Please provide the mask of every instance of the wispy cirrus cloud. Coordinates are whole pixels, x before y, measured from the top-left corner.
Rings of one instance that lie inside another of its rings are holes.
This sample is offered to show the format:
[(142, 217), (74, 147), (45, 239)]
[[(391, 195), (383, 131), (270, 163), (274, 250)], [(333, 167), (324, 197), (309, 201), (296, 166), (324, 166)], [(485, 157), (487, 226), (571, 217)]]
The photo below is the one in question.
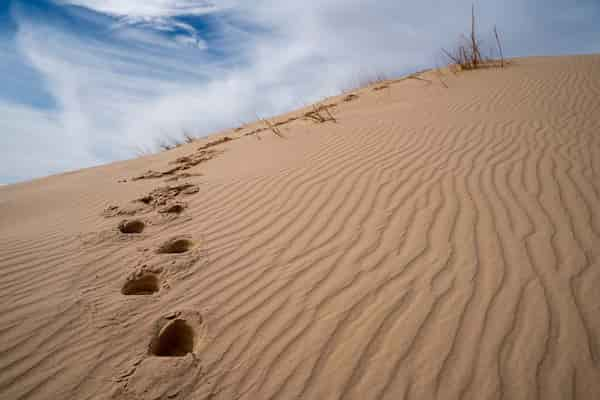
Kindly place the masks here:
[[(152, 0), (9, 0), (9, 6), (0, 6), (0, 21), (8, 30), (0, 32), (0, 55), (6, 62), (0, 66), (0, 128), (2, 133), (0, 151), (0, 182), (10, 182), (133, 156), (135, 147), (149, 148), (163, 135), (177, 135), (184, 129), (200, 135), (254, 119), (256, 115), (271, 115), (336, 92), (371, 73), (395, 74), (434, 65), (440, 47), (450, 45), (469, 23), (471, 0), (448, 3), (427, 0), (407, 6), (395, 0), (367, 3), (361, 0), (250, 1)], [(600, 51), (600, 30), (596, 25), (600, 7), (594, 0), (573, 3), (560, 0), (508, 0), (501, 4), (490, 1), (478, 2), (481, 27), (499, 25), (509, 55), (554, 54)]]
[(176, 44), (190, 45), (201, 48), (206, 48), (205, 42), (199, 35), (198, 31), (192, 24), (177, 20), (177, 17), (196, 17), (225, 11), (232, 8), (237, 2), (222, 0), (217, 3), (205, 0), (137, 0), (131, 1), (109, 0), (56, 0), (61, 4), (84, 7), (93, 11), (115, 17), (117, 21), (113, 27), (117, 30), (126, 26), (132, 26), (137, 28), (158, 30), (164, 32), (172, 33)]
[(205, 0), (57, 0), (57, 3), (75, 5), (85, 7), (101, 13), (109, 14), (118, 16), (141, 17), (167, 17), (197, 15), (203, 15), (217, 11), (221, 11), (234, 6), (237, 2), (233, 1), (221, 0), (217, 2)]

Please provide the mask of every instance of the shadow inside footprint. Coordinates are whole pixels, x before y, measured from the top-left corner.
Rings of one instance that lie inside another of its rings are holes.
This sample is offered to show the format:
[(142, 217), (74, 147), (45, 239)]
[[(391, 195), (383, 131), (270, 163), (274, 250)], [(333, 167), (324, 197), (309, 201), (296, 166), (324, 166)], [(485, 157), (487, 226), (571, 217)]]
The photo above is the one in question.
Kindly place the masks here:
[(158, 212), (162, 213), (175, 214), (179, 214), (183, 212), (185, 208), (185, 205), (181, 203), (176, 203), (163, 208)]
[(180, 238), (173, 238), (167, 241), (160, 246), (156, 252), (166, 254), (175, 253), (183, 253), (188, 251), (192, 248), (194, 243), (190, 240), (186, 238)]
[(152, 274), (144, 274), (140, 276), (128, 279), (128, 280), (122, 288), (120, 292), (124, 295), (150, 295), (156, 292), (160, 289), (159, 281), (156, 275)]
[(194, 338), (195, 334), (193, 329), (184, 319), (176, 319), (167, 325), (153, 341), (150, 346), (150, 354), (161, 357), (182, 357), (189, 353), (192, 353), (194, 349)]
[(121, 221), (118, 227), (120, 231), (120, 232), (128, 234), (138, 233), (142, 233), (145, 227), (145, 223), (143, 221), (135, 219), (136, 220), (125, 220)]

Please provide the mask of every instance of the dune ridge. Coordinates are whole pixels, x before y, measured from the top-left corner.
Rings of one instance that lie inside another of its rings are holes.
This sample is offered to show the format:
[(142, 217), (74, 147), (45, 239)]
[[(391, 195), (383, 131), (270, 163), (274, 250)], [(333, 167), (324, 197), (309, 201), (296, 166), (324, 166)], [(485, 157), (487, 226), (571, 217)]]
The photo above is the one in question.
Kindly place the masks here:
[[(427, 80), (404, 80), (352, 91), (358, 97), (345, 103), (342, 96), (330, 99), (337, 122), (316, 123), (299, 117), (279, 126), (283, 138), (253, 125), (223, 134), (236, 140), (216, 139), (215, 156), (185, 170), (192, 173), (179, 179), (133, 179), (148, 171), (167, 171), (179, 157), (199, 155), (206, 147), (194, 143), (156, 155), (0, 188), (0, 398), (15, 399), (580, 399), (600, 399), (600, 207), (600, 55), (516, 59), (508, 68), (472, 71), (443, 77), (448, 89), (426, 73)], [(188, 193), (162, 191), (156, 206), (131, 201), (185, 182), (199, 189)], [(144, 221), (143, 232), (126, 235), (117, 228), (123, 219)], [(143, 278), (140, 293), (123, 294), (125, 284)], [(177, 252), (163, 251), (172, 238), (189, 241)], [(178, 213), (159, 213), (159, 207), (176, 203), (185, 205)], [(129, 215), (105, 214), (110, 206)]]

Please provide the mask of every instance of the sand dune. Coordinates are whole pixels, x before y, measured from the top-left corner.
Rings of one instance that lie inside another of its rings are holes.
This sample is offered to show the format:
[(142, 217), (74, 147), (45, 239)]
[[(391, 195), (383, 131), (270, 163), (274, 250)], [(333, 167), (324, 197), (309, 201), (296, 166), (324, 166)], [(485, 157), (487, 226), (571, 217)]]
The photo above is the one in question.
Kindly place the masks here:
[(151, 156), (0, 188), (0, 399), (599, 399), (600, 391), (600, 55), (566, 57), (517, 59), (510, 67), (445, 75), (443, 88), (435, 74), (425, 73), (422, 78), (388, 82), (354, 91), (355, 98), (336, 97), (325, 101), (338, 122), (299, 118), (307, 109), (274, 119), (283, 138), (258, 123), (220, 135), (233, 139), (202, 147), (217, 137)]

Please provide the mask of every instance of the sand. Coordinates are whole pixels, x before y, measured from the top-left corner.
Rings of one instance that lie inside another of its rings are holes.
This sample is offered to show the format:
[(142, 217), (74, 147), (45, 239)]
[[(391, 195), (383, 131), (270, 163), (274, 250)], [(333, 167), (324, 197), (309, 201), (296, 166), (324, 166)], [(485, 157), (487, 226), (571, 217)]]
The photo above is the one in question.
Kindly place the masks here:
[(337, 122), (298, 118), (306, 109), (273, 119), (281, 138), (259, 122), (159, 154), (0, 188), (0, 399), (596, 399), (600, 396), (600, 55), (517, 59), (509, 67), (444, 75), (445, 88), (436, 73), (424, 73), (421, 78), (378, 83), (325, 101)]

